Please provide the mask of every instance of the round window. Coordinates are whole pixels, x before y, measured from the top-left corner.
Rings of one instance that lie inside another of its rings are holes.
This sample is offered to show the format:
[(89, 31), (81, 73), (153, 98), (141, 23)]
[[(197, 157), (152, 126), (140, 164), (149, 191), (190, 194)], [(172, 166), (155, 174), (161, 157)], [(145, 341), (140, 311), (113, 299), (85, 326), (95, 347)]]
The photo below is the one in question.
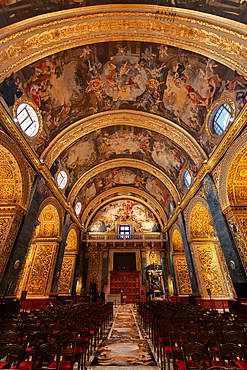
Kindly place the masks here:
[(171, 216), (173, 213), (173, 206), (171, 202), (168, 203), (168, 209)]
[(62, 170), (58, 173), (57, 178), (57, 182), (58, 188), (63, 189), (65, 188), (67, 181), (67, 175), (65, 171)]
[(16, 117), (19, 124), (21, 128), (26, 135), (30, 137), (33, 137), (38, 133), (39, 129), (39, 120), (37, 115), (35, 111), (30, 105), (25, 103), (22, 103), (17, 107), (16, 112)]
[(186, 170), (184, 171), (183, 172), (181, 176), (182, 183), (184, 187), (184, 188), (188, 189), (190, 187), (191, 183), (191, 177), (190, 173)]
[(230, 121), (232, 112), (231, 107), (226, 103), (219, 105), (214, 111), (211, 117), (210, 122), (211, 132), (212, 130), (213, 135), (220, 136), (226, 129)]
[(79, 215), (81, 210), (82, 204), (79, 202), (77, 202), (75, 208), (75, 212), (78, 217)]

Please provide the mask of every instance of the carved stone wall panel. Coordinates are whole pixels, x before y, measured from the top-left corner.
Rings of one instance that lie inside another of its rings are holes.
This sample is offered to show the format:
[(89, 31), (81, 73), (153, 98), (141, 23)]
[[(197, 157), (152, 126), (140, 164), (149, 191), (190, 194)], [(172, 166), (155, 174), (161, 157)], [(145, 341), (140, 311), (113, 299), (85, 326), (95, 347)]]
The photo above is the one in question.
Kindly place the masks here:
[(35, 254), (34, 260), (30, 277), (28, 283), (27, 287), (28, 295), (37, 296), (43, 296), (49, 293), (49, 288), (53, 274), (54, 264), (55, 257), (57, 252), (57, 243), (52, 244), (46, 243), (41, 244), (37, 243), (37, 248)]
[(230, 227), (237, 246), (246, 271), (247, 271), (247, 247), (246, 234), (247, 212), (246, 215), (241, 217), (242, 216), (237, 216), (235, 217), (232, 213), (228, 218), (228, 222)]
[(185, 251), (184, 250), (183, 243), (180, 231), (177, 229), (175, 229), (172, 236), (172, 248), (173, 252)]
[(63, 259), (62, 267), (60, 275), (58, 291), (59, 294), (68, 294), (72, 291), (72, 287), (74, 274), (76, 259), (76, 255), (65, 255)]
[(6, 211), (6, 215), (1, 214), (0, 219), (0, 280), (2, 276), (8, 261), (10, 253), (12, 249), (17, 233), (21, 222), (22, 216), (23, 215), (8, 215)]
[(192, 294), (192, 292), (187, 265), (186, 259), (185, 255), (174, 255), (173, 258), (175, 270), (175, 272), (179, 294), (182, 295)]
[(224, 287), (224, 277), (221, 270), (215, 249), (216, 247), (213, 243), (211, 244), (204, 242), (201, 243), (191, 244), (193, 252), (197, 274), (200, 286), (201, 293), (204, 298), (208, 298), (209, 297), (207, 289), (210, 289), (212, 297), (224, 297), (228, 295)]

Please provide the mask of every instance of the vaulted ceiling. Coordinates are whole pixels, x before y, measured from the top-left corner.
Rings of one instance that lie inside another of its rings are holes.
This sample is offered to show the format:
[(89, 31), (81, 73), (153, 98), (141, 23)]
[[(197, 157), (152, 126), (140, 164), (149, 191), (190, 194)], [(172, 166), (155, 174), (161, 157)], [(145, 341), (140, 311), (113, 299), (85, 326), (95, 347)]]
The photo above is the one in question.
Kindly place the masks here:
[[(30, 102), (38, 110), (40, 117), (40, 129), (34, 138), (23, 135), (36, 157), (42, 161), (55, 180), (59, 171), (64, 170), (69, 178), (65, 187), (59, 190), (67, 202), (73, 207), (80, 201), (82, 207), (78, 218), (86, 226), (98, 212), (105, 212), (103, 206), (125, 199), (140, 203), (139, 210), (145, 207), (153, 214), (153, 221), (159, 223), (162, 230), (172, 216), (171, 209), (192, 195), (193, 186), (200, 177), (206, 161), (212, 167), (216, 161), (211, 160), (226, 137), (237, 128), (247, 93), (246, 25), (239, 22), (247, 19), (244, 5), (228, 1), (213, 3), (178, 1), (172, 0), (171, 5), (161, 1), (156, 5), (118, 4), (113, 5), (75, 0), (66, 1), (66, 5), (56, 1), (48, 2), (1, 0), (0, 21), (3, 27), (0, 42), (0, 86), (1, 100), (7, 112), (14, 118), (17, 104), (21, 101)], [(216, 107), (226, 102), (231, 108), (231, 119), (225, 134), (215, 135), (211, 126), (210, 118)], [(191, 176), (191, 186), (185, 188), (182, 176), (186, 170)], [(15, 126), (21, 130), (17, 121)], [(235, 136), (231, 133), (229, 141)]]

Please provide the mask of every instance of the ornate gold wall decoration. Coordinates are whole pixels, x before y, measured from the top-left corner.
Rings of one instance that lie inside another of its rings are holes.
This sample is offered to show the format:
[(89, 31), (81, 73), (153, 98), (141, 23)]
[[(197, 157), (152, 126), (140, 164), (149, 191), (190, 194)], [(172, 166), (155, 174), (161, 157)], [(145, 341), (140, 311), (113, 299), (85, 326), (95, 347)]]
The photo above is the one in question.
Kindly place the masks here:
[(182, 239), (181, 234), (178, 229), (175, 229), (172, 236), (172, 246), (173, 248), (171, 249), (175, 252), (182, 251), (184, 250), (183, 243)]
[(157, 256), (156, 252), (152, 251), (149, 253), (149, 264), (155, 264), (153, 263), (157, 264), (160, 262), (157, 260)]
[(204, 245), (202, 246), (198, 245), (194, 245), (194, 251), (197, 262), (198, 267), (197, 272), (200, 278), (201, 284), (201, 288), (203, 292), (203, 297), (208, 297), (206, 289), (210, 289), (212, 296), (224, 296), (226, 295), (222, 285), (222, 277), (219, 270), (218, 264), (218, 260), (215, 254), (214, 250), (214, 246), (208, 246)]
[[(240, 232), (239, 223), (242, 221), (238, 222), (237, 223), (235, 216), (233, 215), (227, 218), (233, 235), (240, 254), (244, 265), (247, 272), (247, 252), (246, 235), (244, 230), (242, 229)], [(243, 222), (247, 222), (247, 218), (246, 216), (240, 219), (244, 220), (243, 221)], [(243, 235), (245, 236), (245, 241), (243, 236)], [(242, 230), (242, 234), (241, 232)]]
[(49, 293), (48, 285), (49, 277), (53, 272), (52, 268), (52, 260), (57, 248), (57, 244), (41, 244), (37, 243), (35, 255), (30, 278), (28, 282), (28, 295), (36, 296), (36, 295), (40, 296), (44, 296), (45, 294)]
[(191, 238), (195, 239), (202, 238), (214, 238), (214, 232), (213, 228), (210, 224), (211, 217), (210, 217), (209, 213), (205, 207), (200, 204), (197, 204), (193, 209), (190, 216), (190, 234)]
[(184, 255), (176, 255), (172, 257), (174, 262), (175, 267), (175, 271), (177, 282), (178, 289), (179, 291), (178, 293), (182, 295), (192, 294), (192, 291), (190, 282), (188, 269), (186, 259)]
[(44, 238), (51, 237), (57, 237), (59, 234), (59, 218), (57, 210), (54, 205), (48, 204), (42, 210), (38, 219), (40, 221), (40, 225), (37, 226), (37, 230), (36, 234), (38, 239), (39, 238), (44, 237)]
[(75, 224), (72, 224), (70, 227), (67, 238), (66, 243), (61, 272), (59, 280), (58, 293), (61, 294), (67, 294), (71, 293), (72, 289), (74, 274), (76, 261), (78, 250), (78, 235), (77, 231), (78, 231)]
[(236, 156), (232, 162), (231, 166), (230, 166), (227, 178), (227, 193), (229, 202), (233, 205), (240, 206), (247, 205), (247, 145), (242, 149)]
[[(235, 181), (235, 176), (238, 166), (240, 160), (244, 160), (244, 166), (246, 163), (246, 159), (244, 158), (244, 154), (246, 150), (247, 133), (245, 132), (234, 142), (228, 151), (225, 157), (221, 166), (219, 181), (219, 193), (221, 205), (223, 210), (226, 210), (231, 203), (232, 205), (236, 203), (235, 198), (235, 192), (234, 187), (239, 185), (238, 177)], [(245, 177), (241, 176), (239, 178), (243, 178), (244, 184), (246, 181)], [(243, 202), (245, 200), (240, 197), (239, 201)]]
[[(240, 72), (246, 74), (245, 64), (247, 49), (242, 40), (246, 37), (246, 30), (243, 24), (238, 30), (229, 27), (229, 21), (225, 22), (223, 18), (208, 16), (211, 22), (206, 22), (202, 15), (192, 11), (189, 14), (176, 8), (176, 13), (171, 14), (171, 8), (164, 14), (156, 15), (157, 8), (164, 12), (166, 8), (149, 6), (140, 11), (140, 6), (131, 5), (131, 11), (123, 7), (112, 10), (112, 6), (104, 6), (99, 13), (94, 10), (92, 15), (87, 10), (71, 17), (69, 13), (62, 12), (63, 17), (54, 21), (43, 24), (34, 22), (31, 27), (21, 30), (15, 33), (6, 32), (6, 39), (2, 39), (0, 57), (1, 77), (3, 78), (22, 67), (50, 54), (87, 43), (118, 39), (120, 35), (125, 38), (152, 41), (181, 46), (185, 48), (203, 54), (223, 63)], [(15, 31), (12, 24), (11, 30)]]
[(1, 279), (8, 261), (17, 233), (22, 219), (23, 214), (17, 207), (17, 210), (14, 206), (12, 211), (7, 209), (2, 208), (0, 211), (0, 279)]
[(75, 264), (76, 260), (76, 255), (64, 255), (61, 272), (60, 275), (58, 291), (59, 294), (65, 293), (63, 294), (68, 294), (72, 292), (72, 288), (74, 273)]

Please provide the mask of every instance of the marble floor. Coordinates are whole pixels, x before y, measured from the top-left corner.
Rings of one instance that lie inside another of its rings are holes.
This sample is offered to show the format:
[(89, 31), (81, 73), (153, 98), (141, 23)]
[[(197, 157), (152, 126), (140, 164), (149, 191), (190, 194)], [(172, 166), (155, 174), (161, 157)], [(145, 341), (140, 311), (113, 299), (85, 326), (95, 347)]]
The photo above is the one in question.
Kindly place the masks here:
[(146, 336), (142, 331), (138, 324), (135, 307), (130, 304), (125, 305), (120, 305), (115, 309), (114, 320), (109, 331), (105, 336), (98, 349), (89, 362), (88, 370), (105, 370), (112, 369), (113, 365), (115, 370), (128, 370), (132, 369), (141, 370), (159, 370), (160, 368), (157, 364), (154, 356), (152, 352), (152, 347), (150, 342)]

